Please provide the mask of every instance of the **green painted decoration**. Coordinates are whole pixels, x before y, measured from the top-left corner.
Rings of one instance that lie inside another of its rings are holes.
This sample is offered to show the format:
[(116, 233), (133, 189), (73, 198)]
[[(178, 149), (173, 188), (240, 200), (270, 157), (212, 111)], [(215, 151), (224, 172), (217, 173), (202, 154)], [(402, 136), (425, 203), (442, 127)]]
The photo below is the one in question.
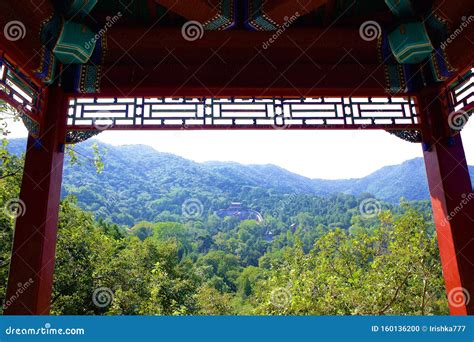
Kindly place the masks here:
[(422, 137), (421, 132), (417, 130), (409, 131), (403, 131), (387, 130), (387, 132), (399, 138), (408, 142), (415, 143), (421, 143), (422, 141)]
[(434, 49), (427, 32), (424, 23), (420, 22), (403, 23), (392, 32), (388, 36), (389, 43), (394, 56), (399, 63), (404, 64), (416, 64), (425, 60), (430, 56)]
[(95, 131), (68, 131), (66, 137), (66, 144), (76, 144), (87, 140), (101, 133), (103, 131), (97, 130), (93, 130)]
[(99, 86), (101, 77), (101, 73), (102, 69), (101, 66), (93, 65), (84, 65), (81, 66), (79, 90), (82, 93), (94, 93), (99, 92)]
[(225, 30), (231, 28), (235, 25), (235, 21), (234, 0), (223, 0), (220, 4), (220, 9), (219, 14), (207, 22), (203, 25), (206, 30)]
[(66, 64), (83, 64), (88, 62), (94, 50), (96, 44), (95, 35), (86, 25), (73, 22), (68, 22), (64, 21), (62, 29), (59, 38), (53, 50), (54, 54), (61, 63)]
[(248, 18), (247, 22), (249, 26), (258, 31), (270, 31), (277, 30), (280, 26), (267, 16), (263, 10), (263, 6), (266, 1), (260, 0), (254, 0), (249, 2)]
[(98, 0), (51, 0), (52, 3), (56, 11), (60, 14), (68, 18), (83, 18), (89, 15), (90, 13), (98, 3)]
[(393, 14), (399, 17), (409, 17), (414, 15), (415, 14), (415, 10), (411, 0), (385, 0), (385, 2)]
[(73, 16), (78, 15), (83, 17), (89, 14), (96, 5), (98, 2), (98, 0), (73, 0), (67, 13), (69, 16)]
[(27, 115), (23, 112), (20, 111), (19, 115), (30, 135), (34, 137), (34, 138), (38, 138), (40, 134), (40, 127), (39, 123), (33, 120)]

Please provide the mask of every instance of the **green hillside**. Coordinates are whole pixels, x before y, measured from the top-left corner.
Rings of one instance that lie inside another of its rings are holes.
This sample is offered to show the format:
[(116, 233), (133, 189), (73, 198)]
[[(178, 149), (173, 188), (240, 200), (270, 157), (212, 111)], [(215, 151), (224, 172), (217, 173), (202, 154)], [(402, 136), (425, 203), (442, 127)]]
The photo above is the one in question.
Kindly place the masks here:
[[(312, 215), (325, 215), (328, 207), (335, 207), (339, 209), (331, 216), (326, 216), (322, 223), (327, 224), (338, 224), (346, 228), (350, 225), (350, 210), (356, 211), (361, 200), (367, 197), (373, 197), (388, 204), (386, 206), (397, 205), (402, 197), (409, 201), (428, 200), (429, 198), (422, 159), (414, 159), (395, 166), (388, 166), (362, 179), (336, 180), (310, 179), (290, 172), (274, 165), (244, 165), (228, 162), (216, 162), (198, 163), (170, 154), (158, 152), (150, 147), (137, 145), (116, 147), (98, 142), (88, 141), (76, 147), (82, 164), (71, 166), (66, 162), (63, 185), (63, 197), (70, 194), (76, 196), (81, 207), (108, 221), (129, 226), (141, 221), (179, 220), (183, 202), (191, 198), (198, 199), (202, 204), (206, 215), (227, 207), (232, 202), (241, 202), (247, 207), (264, 214), (274, 214), (275, 209), (284, 207), (291, 215), (300, 209), (298, 203), (305, 203), (305, 210)], [(86, 158), (92, 156), (91, 147), (92, 143), (97, 143), (102, 151), (106, 150), (103, 160), (105, 167), (102, 173), (97, 173), (94, 164)], [(10, 150), (19, 155), (24, 148), (24, 140), (12, 140)], [(337, 206), (340, 201), (345, 202), (344, 206)]]
[[(447, 314), (447, 306), (436, 239), (428, 201), (394, 204), (378, 200), (368, 193), (346, 194), (337, 193), (325, 194), (318, 182), (327, 186), (332, 182), (310, 180), (274, 166), (244, 166), (233, 163), (197, 163), (141, 146), (116, 147), (100, 145), (108, 150), (103, 159), (104, 171), (98, 174), (93, 161), (92, 141), (79, 146), (75, 153), (81, 165), (66, 163), (63, 200), (61, 204), (52, 310), (52, 314), (73, 315), (321, 315)], [(15, 218), (5, 205), (18, 196), (21, 177), (21, 159), (10, 155), (2, 148), (2, 164), (0, 179), (0, 235), (4, 243), (0, 245), (0, 298), (4, 298)], [(11, 141), (9, 148), (17, 154), (24, 148), (24, 141)]]

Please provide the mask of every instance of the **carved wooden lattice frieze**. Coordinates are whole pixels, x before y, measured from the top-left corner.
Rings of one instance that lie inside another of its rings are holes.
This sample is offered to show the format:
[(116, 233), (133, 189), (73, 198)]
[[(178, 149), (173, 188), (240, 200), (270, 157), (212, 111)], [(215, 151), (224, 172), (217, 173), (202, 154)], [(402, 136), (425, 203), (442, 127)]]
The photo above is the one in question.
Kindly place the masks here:
[(2, 99), (18, 110), (29, 116), (32, 120), (37, 121), (39, 115), (41, 110), (41, 89), (31, 82), (28, 77), (24, 75), (13, 66), (5, 57), (0, 55), (0, 98)]
[(473, 68), (453, 84), (451, 85), (450, 89), (449, 98), (452, 111), (471, 111), (474, 107), (474, 68)]
[(70, 129), (82, 130), (93, 129), (256, 129), (317, 129), (321, 128), (348, 129), (416, 129), (419, 123), (417, 107), (413, 98), (403, 98), (399, 97), (387, 98), (262, 98), (139, 98), (78, 98), (69, 100), (68, 125)]

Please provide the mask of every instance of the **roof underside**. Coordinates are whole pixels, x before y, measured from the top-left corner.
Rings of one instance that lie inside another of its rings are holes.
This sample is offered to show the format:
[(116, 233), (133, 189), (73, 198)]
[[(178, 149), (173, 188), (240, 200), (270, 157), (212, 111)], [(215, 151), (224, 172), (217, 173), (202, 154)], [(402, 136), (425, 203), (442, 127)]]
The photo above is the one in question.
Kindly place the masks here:
[[(252, 0), (120, 0), (100, 0), (90, 13), (83, 18), (73, 17), (65, 20), (77, 21), (94, 32), (106, 29), (103, 55), (98, 64), (102, 64), (101, 91), (122, 95), (150, 93), (158, 88), (166, 89), (166, 95), (189, 93), (215, 96), (232, 94), (237, 90), (244, 96), (246, 89), (259, 89), (259, 95), (308, 96), (322, 91), (331, 94), (340, 90), (345, 94), (382, 94), (387, 91), (385, 66), (380, 62), (380, 41), (361, 39), (360, 28), (366, 22), (376, 22), (386, 33), (399, 26), (400, 20), (391, 11), (384, 0), (276, 0), (272, 1)], [(7, 13), (0, 20), (1, 27), (12, 21), (20, 21), (27, 29), (23, 39), (12, 42), (0, 36), (0, 49), (8, 53), (22, 71), (31, 75), (44, 62), (43, 45), (39, 38), (41, 23), (73, 1), (47, 0), (37, 4), (28, 0), (5, 0), (0, 3), (0, 13)], [(428, 1), (415, 1), (420, 12), (430, 8), (434, 14), (443, 16), (454, 29), (461, 24), (467, 13), (473, 13), (473, 0), (447, 1), (438, 0)], [(470, 25), (447, 49), (451, 64), (461, 72), (472, 64), (473, 57), (474, 25)], [(191, 20), (201, 23), (206, 30), (201, 39), (193, 40), (183, 39), (182, 27)], [(282, 28), (284, 32), (275, 36)], [(119, 14), (118, 20), (112, 20)]]

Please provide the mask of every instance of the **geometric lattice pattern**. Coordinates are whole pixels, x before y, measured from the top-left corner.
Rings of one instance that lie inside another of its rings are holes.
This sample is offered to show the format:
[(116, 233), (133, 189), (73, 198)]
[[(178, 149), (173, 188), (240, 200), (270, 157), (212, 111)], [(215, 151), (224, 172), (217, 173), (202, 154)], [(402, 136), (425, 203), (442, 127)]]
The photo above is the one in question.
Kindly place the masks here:
[(468, 111), (473, 109), (474, 103), (474, 67), (467, 74), (462, 77), (451, 87), (450, 98), (450, 102), (453, 111)]
[(32, 119), (37, 120), (41, 110), (40, 101), (41, 103), (41, 89), (31, 82), (29, 81), (28, 77), (24, 75), (15, 68), (5, 57), (0, 55), (0, 97), (12, 106), (22, 111)]
[(418, 113), (414, 99), (398, 97), (388, 98), (281, 98), (150, 98), (139, 97), (135, 98), (76, 98), (69, 101), (68, 124), (70, 130), (105, 129), (215, 129), (276, 129), (280, 128), (299, 129), (348, 129), (367, 128), (390, 129), (416, 129), (419, 122)]

